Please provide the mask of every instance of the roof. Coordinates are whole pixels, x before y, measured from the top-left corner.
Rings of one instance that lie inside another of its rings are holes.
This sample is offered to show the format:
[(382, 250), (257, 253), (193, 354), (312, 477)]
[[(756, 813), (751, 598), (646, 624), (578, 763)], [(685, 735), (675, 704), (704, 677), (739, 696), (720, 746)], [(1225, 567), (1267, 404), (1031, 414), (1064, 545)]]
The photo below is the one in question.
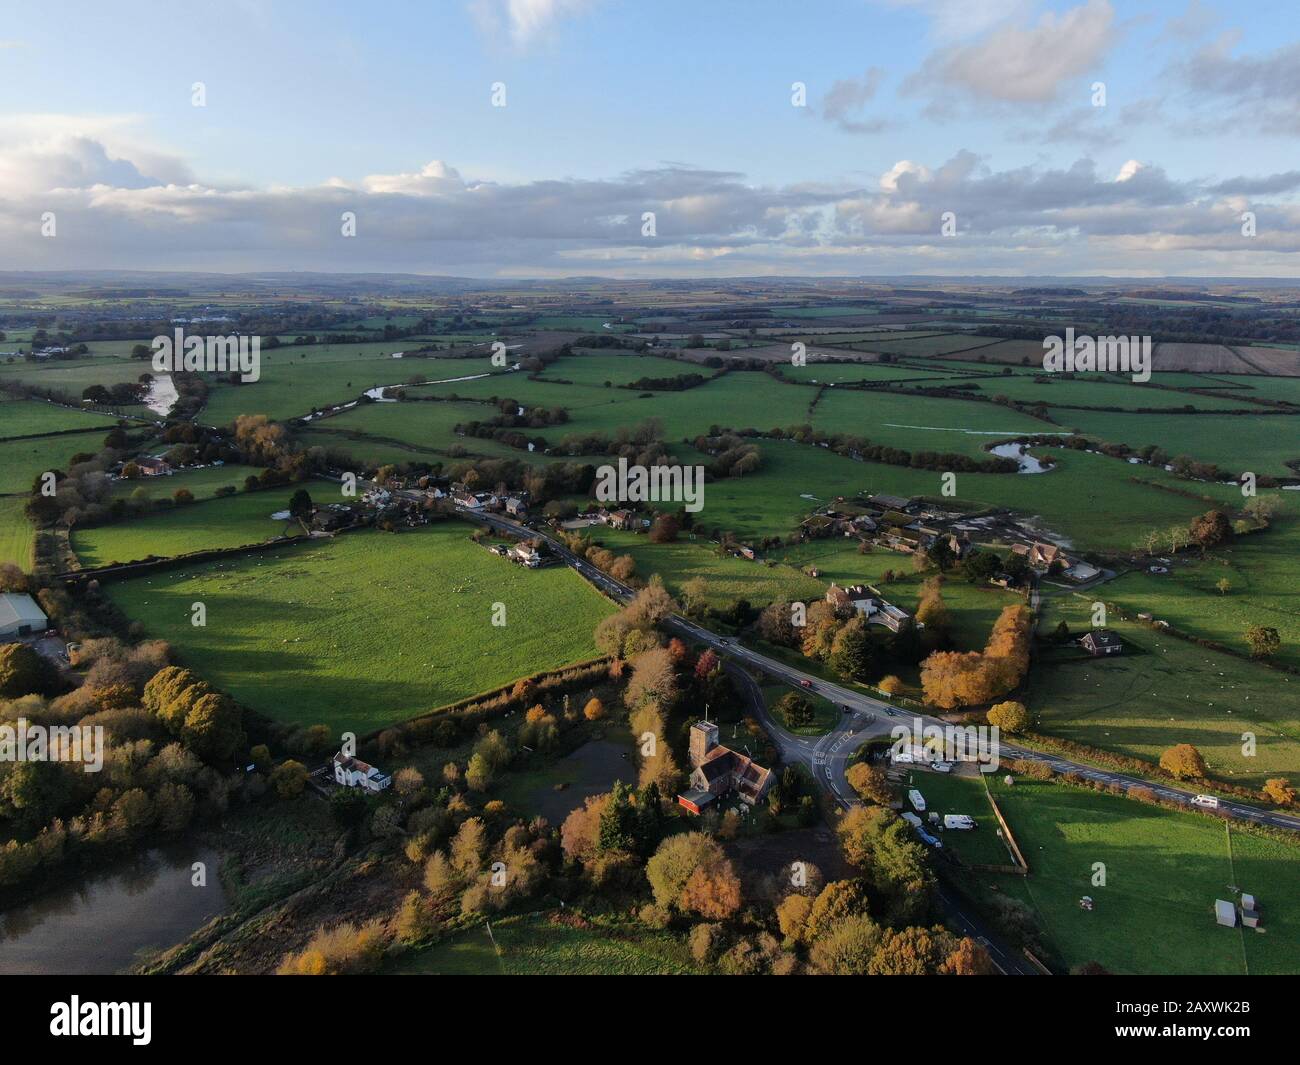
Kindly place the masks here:
[(23, 593), (2, 593), (0, 597), (0, 626), (6, 626), (16, 622), (20, 624), (39, 624), (44, 625), (47, 621), (47, 617), (31, 596)]
[(870, 501), (875, 504), (885, 507), (892, 510), (902, 510), (913, 503), (912, 497), (901, 497), (889, 494), (877, 494), (869, 497)]
[(1122, 639), (1110, 629), (1091, 630), (1082, 638), (1083, 642), (1102, 647), (1117, 646), (1122, 645)]

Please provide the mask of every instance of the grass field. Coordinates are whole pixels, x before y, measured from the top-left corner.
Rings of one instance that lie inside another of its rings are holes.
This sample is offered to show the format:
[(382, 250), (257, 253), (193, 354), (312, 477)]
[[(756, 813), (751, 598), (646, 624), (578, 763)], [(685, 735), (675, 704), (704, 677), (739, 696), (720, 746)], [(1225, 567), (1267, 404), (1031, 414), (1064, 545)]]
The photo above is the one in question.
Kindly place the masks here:
[[(1248, 835), (1207, 816), (1169, 811), (1112, 796), (1021, 778), (1010, 788), (996, 774), (988, 781), (1029, 863), (1032, 874), (1025, 880), (1008, 875), (995, 881), (1007, 894), (1031, 904), (1047, 942), (1068, 966), (1095, 959), (1115, 973), (1176, 974), (1271, 974), (1300, 972), (1300, 907), (1293, 887), (1300, 858), (1300, 847)], [(1215, 898), (1234, 899), (1233, 887), (1256, 895), (1266, 915), (1265, 932), (1217, 926), (1212, 912)], [(1093, 885), (1095, 862), (1105, 865), (1106, 886)], [(1078, 899), (1086, 894), (1095, 900), (1092, 912), (1081, 910)]]
[[(468, 525), (450, 522), (400, 535), (366, 532), (106, 585), (108, 595), (130, 618), (141, 621), (150, 635), (170, 640), (185, 663), (243, 702), (273, 718), (365, 733), (528, 674), (593, 657), (592, 629), (613, 607), (577, 576), (561, 566), (527, 571), (470, 542)], [(190, 625), (190, 606), (198, 600), (207, 605), (207, 627)], [(506, 604), (506, 626), (492, 625), (494, 603)]]
[(112, 489), (115, 495), (129, 496), (141, 488), (153, 498), (171, 497), (178, 489), (186, 488), (198, 499), (211, 498), (217, 489), (226, 486), (233, 486), (242, 492), (244, 480), (250, 475), (258, 475), (262, 472), (260, 468), (235, 464), (228, 464), (219, 467), (213, 466), (178, 471), (161, 478), (143, 478), (134, 481), (126, 480), (116, 481)]
[(1285, 463), (1300, 457), (1300, 415), (1195, 415), (1139, 414), (1070, 410), (1057, 410), (1052, 413), (1063, 428), (1073, 428), (1107, 442), (1127, 444), (1136, 449), (1149, 444), (1157, 445), (1172, 457), (1186, 455), (1199, 460), (1220, 464), (1230, 473), (1250, 472), (1288, 477), (1291, 472)]
[(0, 497), (0, 563), (11, 562), (26, 570), (31, 569), (35, 530), (24, 514), (25, 496)]
[[(73, 409), (41, 401), (13, 400), (0, 395), (0, 438), (59, 432), (66, 430), (83, 428), (90, 431), (108, 432), (115, 423), (115, 419), (105, 415)], [(87, 438), (94, 439), (88, 431)]]
[[(1105, 597), (1132, 612), (1149, 612), (1178, 629), (1248, 654), (1243, 632), (1252, 624), (1276, 627), (1283, 642), (1276, 660), (1300, 668), (1300, 585), (1296, 578), (1297, 560), (1300, 556), (1300, 510), (1290, 498), (1294, 493), (1283, 492), (1278, 494), (1292, 505), (1268, 530), (1238, 538), (1230, 547), (1216, 549), (1207, 560), (1174, 567), (1168, 575), (1154, 575), (1142, 571), (1129, 573), (1106, 585)], [(1229, 593), (1221, 594), (1215, 585), (1223, 578), (1232, 584)]]
[(195, 551), (258, 544), (277, 537), (303, 535), (298, 522), (272, 519), (271, 515), (287, 509), (293, 490), (288, 488), (237, 494), (231, 497), (177, 506), (122, 523), (74, 529), (71, 536), (72, 547), (83, 567), (93, 568), (116, 563), (143, 560), (150, 556), (167, 557)]
[(14, 441), (0, 442), (0, 495), (29, 493), (37, 476), (46, 471), (67, 471), (68, 460), (74, 455), (97, 451), (102, 439), (95, 434), (71, 434)]
[[(1030, 671), (1026, 703), (1038, 716), (1037, 731), (1155, 761), (1166, 748), (1183, 741), (1197, 746), (1213, 776), (1256, 788), (1272, 775), (1296, 778), (1300, 760), (1300, 679), (1112, 616), (1107, 624), (1131, 645), (1123, 654), (1107, 659), (1038, 664)], [(1090, 627), (1091, 599), (1055, 595), (1044, 599), (1040, 632), (1050, 632), (1062, 618), (1077, 635)], [(1258, 738), (1255, 755), (1243, 754), (1243, 733), (1249, 731)]]
[(697, 971), (683, 942), (668, 933), (651, 932), (641, 927), (629, 928), (626, 937), (597, 927), (579, 928), (552, 922), (546, 914), (512, 915), (492, 922), (490, 935), (483, 925), (455, 934), (451, 939), (400, 958), (392, 967), (393, 972), (403, 974), (478, 975), (688, 975)]
[(937, 813), (941, 818), (947, 814), (964, 814), (974, 818), (978, 827), (972, 830), (946, 830), (929, 826), (928, 830), (942, 839), (945, 850), (955, 854), (966, 864), (1009, 865), (1015, 861), (1008, 847), (998, 836), (998, 825), (989, 801), (982, 775), (976, 774), (971, 776), (912, 770), (907, 775), (903, 790), (914, 788), (922, 793), (927, 803), (926, 821), (930, 812)]

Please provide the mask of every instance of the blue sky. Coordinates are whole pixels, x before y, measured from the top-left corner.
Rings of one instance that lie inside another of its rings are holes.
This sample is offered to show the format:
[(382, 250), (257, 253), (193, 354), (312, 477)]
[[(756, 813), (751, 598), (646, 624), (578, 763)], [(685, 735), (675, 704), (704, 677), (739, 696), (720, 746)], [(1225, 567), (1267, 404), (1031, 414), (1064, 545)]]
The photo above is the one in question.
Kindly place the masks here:
[[(1252, 2), (1248, 9), (1205, 2), (978, 0), (710, 0), (444, 0), (417, 2), (11, 3), (1, 31), (0, 220), (18, 252), (12, 268), (373, 269), (494, 276), (602, 273), (624, 276), (775, 273), (970, 273), (1295, 274), (1300, 156), (1300, 26), (1291, 3)], [(340, 244), (337, 219), (348, 208), (358, 215), (358, 238)], [(38, 236), (45, 210), (61, 219), (55, 239)], [(956, 214), (956, 238), (938, 240), (943, 211)], [(1254, 210), (1259, 231), (1247, 241), (1237, 220)], [(658, 234), (640, 235), (641, 212), (655, 212)], [(807, 107), (791, 106), (791, 83), (807, 85)], [(507, 107), (491, 107), (492, 83), (505, 83)], [(207, 106), (191, 106), (193, 82), (204, 82)], [(1093, 83), (1105, 83), (1106, 106), (1092, 107)]]

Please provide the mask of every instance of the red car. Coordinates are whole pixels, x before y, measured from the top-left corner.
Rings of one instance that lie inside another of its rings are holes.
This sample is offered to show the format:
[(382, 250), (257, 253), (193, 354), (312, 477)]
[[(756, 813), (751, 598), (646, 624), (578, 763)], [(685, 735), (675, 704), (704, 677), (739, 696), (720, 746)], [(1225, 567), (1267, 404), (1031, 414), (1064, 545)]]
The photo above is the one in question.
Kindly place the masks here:
[(813, 685), (811, 680), (805, 678), (799, 682), (802, 688), (811, 689)]

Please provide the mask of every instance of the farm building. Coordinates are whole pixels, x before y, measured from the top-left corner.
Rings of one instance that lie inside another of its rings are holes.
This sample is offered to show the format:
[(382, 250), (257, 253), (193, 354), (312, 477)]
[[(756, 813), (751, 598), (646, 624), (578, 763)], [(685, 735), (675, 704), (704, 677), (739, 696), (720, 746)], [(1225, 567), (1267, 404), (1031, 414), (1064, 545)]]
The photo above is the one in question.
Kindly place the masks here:
[(47, 617), (31, 596), (19, 593), (0, 593), (0, 640), (11, 640), (47, 629)]

